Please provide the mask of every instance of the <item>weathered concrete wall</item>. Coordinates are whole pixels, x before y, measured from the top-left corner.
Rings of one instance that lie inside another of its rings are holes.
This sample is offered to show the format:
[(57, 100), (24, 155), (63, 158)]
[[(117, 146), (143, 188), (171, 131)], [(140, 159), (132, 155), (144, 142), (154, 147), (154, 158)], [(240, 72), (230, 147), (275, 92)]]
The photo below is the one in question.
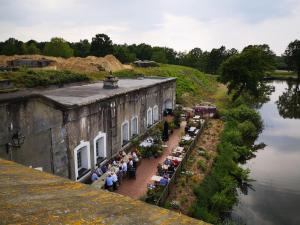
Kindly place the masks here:
[[(66, 147), (64, 139), (65, 132), (64, 134), (62, 127), (62, 112), (47, 105), (38, 99), (29, 99), (0, 105), (0, 118), (1, 122), (0, 127), (0, 157), (12, 160), (27, 166), (38, 167), (42, 167), (44, 171), (49, 172), (63, 176), (68, 176), (67, 163), (68, 163)], [(11, 148), (11, 152), (7, 152), (6, 144), (11, 142), (11, 135), (19, 130), (25, 137), (24, 144), (22, 144), (20, 148)]]
[(156, 224), (173, 225), (179, 225), (183, 224), (192, 225), (204, 225), (206, 223), (169, 210), (150, 205), (143, 202), (113, 193), (94, 189), (89, 186), (79, 183), (72, 182), (72, 181), (24, 167), (15, 163), (0, 159), (0, 224), (85, 224), (138, 225)]
[[(173, 102), (173, 107), (175, 104), (175, 93), (176, 85), (174, 80), (170, 82), (151, 87), (134, 91), (102, 101), (68, 111), (68, 115), (66, 120), (67, 140), (70, 159), (70, 178), (75, 180), (74, 163), (74, 154), (73, 150), (80, 144), (80, 141), (89, 141), (90, 145), (90, 150), (91, 162), (94, 163), (94, 139), (100, 131), (107, 134), (107, 138), (106, 142), (108, 159), (123, 149), (122, 145), (121, 128), (123, 122), (128, 121), (130, 123), (133, 116), (138, 116), (138, 127), (139, 135), (143, 134), (147, 129), (147, 111), (149, 107), (153, 108), (156, 104), (158, 107), (160, 121), (162, 118), (163, 105), (166, 100), (169, 99)], [(131, 126), (128, 133), (131, 133)], [(94, 168), (93, 163), (91, 168)]]
[(123, 121), (129, 121), (129, 134), (131, 134), (130, 126), (132, 117), (137, 115), (138, 119), (138, 131), (139, 135), (143, 134), (147, 129), (147, 109), (158, 105), (159, 119), (162, 119), (162, 112), (164, 107), (164, 103), (168, 98), (175, 106), (175, 79), (167, 82), (153, 85), (149, 87), (139, 89), (122, 94), (113, 96), (111, 98), (92, 103), (84, 106), (72, 107), (72, 109), (67, 109), (58, 105), (54, 105), (52, 101), (45, 99), (35, 97), (15, 100), (0, 104), (0, 120), (2, 121), (0, 125), (0, 157), (7, 159), (11, 159), (11, 155), (7, 153), (6, 145), (10, 140), (12, 133), (19, 129), (25, 137), (25, 142), (20, 148), (12, 150), (12, 160), (27, 166), (38, 167), (42, 167), (44, 171), (50, 172), (68, 178), (75, 179), (75, 170), (74, 149), (79, 145), (81, 140), (90, 142), (90, 153), (92, 170), (94, 166), (94, 138), (101, 132), (106, 133), (107, 158), (110, 158), (125, 147), (122, 147), (121, 128)]

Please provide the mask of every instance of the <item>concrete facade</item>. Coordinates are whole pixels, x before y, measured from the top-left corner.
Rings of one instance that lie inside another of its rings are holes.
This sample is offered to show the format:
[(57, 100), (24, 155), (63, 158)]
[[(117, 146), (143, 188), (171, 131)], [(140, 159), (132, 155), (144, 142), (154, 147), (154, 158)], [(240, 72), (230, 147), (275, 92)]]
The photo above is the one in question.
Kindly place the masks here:
[[(127, 133), (129, 142), (133, 133), (144, 134), (148, 126), (148, 120), (155, 118), (162, 119), (162, 112), (165, 108), (175, 107), (175, 78), (148, 78), (141, 80), (135, 79), (119, 80), (119, 88), (112, 90), (106, 90), (102, 88), (102, 82), (79, 86), (75, 86), (38, 92), (31, 92), (26, 95), (9, 97), (0, 95), (0, 143), (0, 157), (18, 162), (27, 166), (40, 167), (45, 171), (74, 180), (82, 180), (89, 175), (89, 170), (94, 168), (97, 161), (96, 156), (96, 144), (99, 151), (104, 154), (107, 160), (127, 146), (124, 137)], [(19, 130), (25, 138), (24, 143), (19, 147), (8, 146), (12, 135)], [(84, 168), (84, 175), (79, 175), (79, 168)]]

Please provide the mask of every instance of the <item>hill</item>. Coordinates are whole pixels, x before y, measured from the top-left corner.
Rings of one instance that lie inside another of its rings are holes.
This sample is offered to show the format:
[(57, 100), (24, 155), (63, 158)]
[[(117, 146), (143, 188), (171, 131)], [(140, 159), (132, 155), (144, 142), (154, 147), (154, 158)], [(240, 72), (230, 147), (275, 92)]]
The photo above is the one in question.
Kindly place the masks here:
[(84, 58), (76, 57), (71, 57), (66, 59), (59, 57), (54, 57), (39, 55), (20, 55), (8, 56), (0, 55), (0, 66), (6, 66), (8, 61), (19, 59), (30, 59), (34, 60), (47, 59), (53, 61), (51, 68), (59, 70), (66, 70), (74, 72), (85, 73), (90, 73), (102, 71), (115, 71), (122, 70), (126, 68), (119, 60), (112, 55), (108, 55), (104, 57), (100, 57), (90, 56)]
[(162, 64), (158, 67), (151, 67), (145, 68), (135, 67), (130, 70), (124, 70), (113, 73), (116, 77), (134, 77), (142, 75), (147, 76), (177, 77), (176, 85), (177, 84), (176, 92), (177, 102), (186, 106), (192, 106), (203, 101), (214, 101), (221, 102), (225, 91), (226, 93), (226, 88), (218, 83), (215, 76), (208, 75), (199, 71), (199, 70), (188, 67), (183, 66), (164, 64)]

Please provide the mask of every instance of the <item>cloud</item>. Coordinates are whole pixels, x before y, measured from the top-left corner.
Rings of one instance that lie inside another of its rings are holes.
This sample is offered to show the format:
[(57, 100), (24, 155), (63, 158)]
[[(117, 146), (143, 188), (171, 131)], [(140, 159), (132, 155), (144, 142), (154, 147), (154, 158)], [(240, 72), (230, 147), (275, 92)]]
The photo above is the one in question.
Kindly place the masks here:
[(188, 50), (196, 46), (206, 50), (223, 45), (240, 49), (249, 44), (258, 43), (267, 43), (275, 50), (277, 54), (281, 54), (289, 42), (300, 37), (300, 30), (296, 28), (300, 25), (300, 17), (297, 13), (300, 9), (300, 2), (296, 0), (255, 0), (251, 1), (233, 0), (220, 1), (214, 0), (189, 0), (185, 1), (173, 0), (154, 0), (150, 1), (140, 0), (84, 0), (45, 0), (41, 1), (35, 0), (25, 0), (21, 1), (11, 0), (2, 0), (0, 11), (0, 26), (1, 30), (0, 39), (4, 40), (10, 37), (15, 37), (25, 41), (33, 38), (39, 40), (48, 40), (54, 36), (61, 36), (70, 41), (77, 41), (84, 38), (91, 39), (96, 33), (107, 33), (115, 43), (139, 43), (144, 42), (154, 45), (170, 46), (178, 50)]

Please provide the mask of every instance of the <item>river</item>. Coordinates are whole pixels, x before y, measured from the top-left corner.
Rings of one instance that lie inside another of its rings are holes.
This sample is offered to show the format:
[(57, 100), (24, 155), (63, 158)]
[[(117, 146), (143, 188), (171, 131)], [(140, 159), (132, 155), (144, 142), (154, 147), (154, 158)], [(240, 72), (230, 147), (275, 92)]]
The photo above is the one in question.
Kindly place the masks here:
[[(259, 110), (264, 122), (265, 128), (256, 142), (263, 142), (267, 145), (264, 150), (259, 150), (254, 158), (250, 160), (243, 166), (251, 170), (250, 177), (255, 180), (252, 184), (254, 190), (249, 190), (247, 196), (239, 192), (239, 202), (232, 212), (232, 217), (242, 224), (253, 225), (284, 225), (282, 224), (296, 225), (300, 225), (300, 121), (299, 116), (300, 107), (299, 103), (300, 95), (299, 89), (295, 89), (296, 85), (290, 86), (292, 88), (287, 93), (288, 84), (284, 81), (275, 81), (271, 83), (275, 86), (275, 90), (270, 97), (270, 101), (264, 104)], [(283, 96), (281, 104), (285, 108), (279, 112), (277, 105), (280, 96)], [(298, 104), (295, 108), (295, 98)], [(290, 118), (282, 118), (284, 116)]]

